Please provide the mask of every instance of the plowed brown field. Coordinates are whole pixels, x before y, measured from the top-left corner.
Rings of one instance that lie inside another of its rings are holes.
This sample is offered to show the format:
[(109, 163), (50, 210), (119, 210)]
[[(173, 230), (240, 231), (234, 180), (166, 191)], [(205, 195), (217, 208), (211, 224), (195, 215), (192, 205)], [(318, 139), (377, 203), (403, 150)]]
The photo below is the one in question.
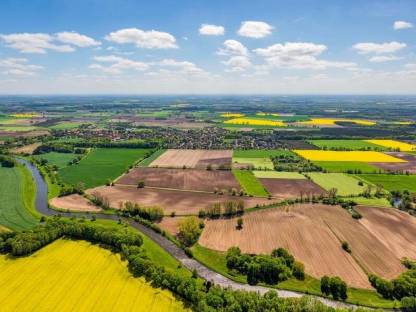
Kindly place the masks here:
[(192, 190), (213, 192), (215, 188), (229, 190), (235, 187), (238, 191), (241, 187), (230, 170), (226, 171), (215, 170), (181, 169), (151, 168), (142, 167), (131, 170), (128, 174), (124, 175), (116, 182), (117, 184), (136, 185), (139, 180), (144, 181), (146, 186), (163, 188), (167, 188), (185, 190)]
[(327, 192), (312, 181), (305, 179), (285, 179), (263, 178), (259, 178), (261, 182), (270, 194), (279, 199), (299, 198), (302, 194), (303, 197), (308, 196), (319, 195), (324, 194)]
[(74, 194), (70, 195), (61, 197), (57, 197), (50, 200), (50, 204), (54, 207), (65, 210), (74, 211), (81, 211), (98, 212), (102, 210), (102, 209), (94, 205), (88, 201), (88, 200), (81, 196), (77, 194)]
[(92, 194), (96, 192), (101, 195), (109, 199), (111, 207), (118, 209), (124, 202), (129, 201), (136, 203), (142, 206), (159, 206), (164, 209), (165, 214), (169, 214), (174, 211), (177, 215), (197, 215), (200, 209), (204, 209), (213, 203), (229, 201), (235, 201), (244, 200), (246, 208), (254, 207), (257, 204), (270, 203), (270, 201), (264, 198), (246, 197), (219, 195), (202, 192), (171, 190), (166, 189), (144, 188), (139, 189), (133, 186), (117, 185), (111, 187), (103, 186), (87, 190), (86, 194)]
[(184, 166), (188, 168), (201, 168), (205, 169), (209, 163), (211, 165), (214, 167), (221, 165), (227, 165), (231, 166), (232, 150), (179, 150), (169, 149), (159, 157), (150, 164), (150, 167), (180, 168)]
[(413, 155), (408, 154), (403, 152), (388, 152), (385, 154), (388, 154), (392, 156), (406, 161), (407, 162), (397, 163), (370, 163), (373, 165), (380, 168), (390, 172), (408, 172), (413, 174), (416, 173), (416, 157)]
[[(412, 217), (404, 214), (397, 216), (397, 212), (375, 208), (359, 208), (364, 217), (361, 221), (354, 220), (348, 212), (337, 206), (315, 205), (294, 205), (296, 206), (258, 211), (244, 215), (244, 224), (242, 230), (236, 230), (236, 219), (229, 219), (211, 220), (207, 222), (199, 241), (201, 245), (216, 250), (224, 251), (233, 246), (239, 246), (244, 252), (262, 254), (271, 252), (276, 247), (286, 247), (297, 259), (305, 264), (306, 273), (319, 278), (324, 275), (340, 276), (352, 287), (370, 288), (365, 271), (372, 272), (387, 278), (395, 277), (405, 269), (399, 261), (403, 256), (414, 257), (416, 249), (416, 240), (411, 241), (412, 233), (416, 233), (416, 224)], [(352, 251), (352, 256), (340, 247), (343, 239), (348, 242)], [(396, 231), (398, 221), (404, 229), (400, 230), (400, 234), (389, 234)]]

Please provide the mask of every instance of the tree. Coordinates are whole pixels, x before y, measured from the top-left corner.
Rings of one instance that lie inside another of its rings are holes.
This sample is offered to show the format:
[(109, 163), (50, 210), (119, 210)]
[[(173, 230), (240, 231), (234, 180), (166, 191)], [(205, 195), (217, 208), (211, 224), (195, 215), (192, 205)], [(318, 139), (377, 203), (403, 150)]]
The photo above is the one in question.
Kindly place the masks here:
[(193, 216), (183, 219), (179, 224), (179, 229), (178, 236), (180, 241), (186, 246), (192, 246), (198, 239), (201, 232), (200, 223), (200, 222), (197, 217)]
[(243, 220), (240, 216), (237, 220), (237, 229), (240, 230), (242, 229), (243, 225)]
[(336, 189), (338, 188), (331, 188), (328, 192), (328, 194), (329, 198), (333, 199), (336, 198), (338, 190)]
[(330, 292), (331, 294), (330, 283), (330, 278), (326, 275), (322, 277), (320, 281), (320, 285), (321, 291), (324, 295), (329, 296)]
[(343, 240), (342, 245), (343, 250), (344, 250), (349, 253), (351, 253), (351, 250), (349, 246), (348, 242), (344, 241)]
[(145, 182), (143, 181), (139, 181), (137, 185), (137, 188), (144, 188), (145, 186)]

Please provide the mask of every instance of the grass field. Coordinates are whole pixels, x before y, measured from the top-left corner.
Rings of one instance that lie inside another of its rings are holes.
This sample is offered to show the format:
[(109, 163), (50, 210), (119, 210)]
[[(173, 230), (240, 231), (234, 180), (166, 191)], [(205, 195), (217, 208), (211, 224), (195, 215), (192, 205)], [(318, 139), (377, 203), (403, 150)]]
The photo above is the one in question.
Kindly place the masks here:
[(360, 177), (373, 184), (378, 185), (382, 185), (385, 190), (392, 191), (402, 191), (407, 190), (412, 192), (416, 192), (416, 175), (399, 175), (377, 174), (367, 174), (365, 175), (360, 175)]
[(142, 167), (147, 167), (155, 160), (160, 156), (167, 150), (164, 149), (158, 149), (160, 150), (156, 150), (150, 157), (148, 157), (139, 163), (139, 166)]
[(264, 168), (272, 170), (274, 169), (274, 167), (273, 162), (269, 159), (271, 158), (258, 158), (260, 157), (252, 158), (247, 158), (233, 157), (232, 162), (238, 164), (247, 164), (251, 165), (255, 168), (259, 168), (264, 169)]
[(49, 127), (50, 129), (59, 130), (66, 130), (78, 128), (81, 125), (85, 123), (79, 122), (59, 122), (61, 123), (57, 123), (57, 124), (50, 127)]
[(392, 140), (366, 140), (366, 142), (379, 145), (384, 147), (394, 149), (398, 149), (405, 152), (408, 151), (416, 151), (416, 145), (410, 144), (403, 142)]
[(383, 172), (383, 170), (382, 169), (369, 164), (364, 162), (334, 161), (315, 161), (314, 163), (318, 165), (329, 172), (345, 172), (349, 171), (365, 173), (376, 173)]
[(362, 205), (374, 207), (392, 208), (391, 207), (391, 205), (389, 201), (385, 198), (378, 198), (374, 197), (370, 198), (360, 197), (350, 197), (352, 198), (347, 198), (356, 202), (357, 204)]
[(106, 180), (109, 179), (113, 180), (122, 174), (130, 165), (139, 160), (147, 153), (148, 149), (134, 149), (112, 148), (98, 148), (93, 150), (76, 165), (69, 166), (59, 170), (59, 174), (62, 178), (63, 181), (72, 184), (76, 184), (79, 182), (83, 182), (87, 188), (89, 188), (105, 184)]
[(384, 150), (386, 149), (382, 146), (375, 144), (372, 143), (368, 141), (360, 140), (350, 140), (346, 139), (342, 140), (343, 139), (339, 140), (309, 140), (308, 142), (322, 149), (338, 149), (342, 148), (354, 150), (367, 149), (371, 149)]
[(141, 278), (134, 278), (127, 270), (126, 262), (121, 260), (119, 255), (84, 241), (59, 240), (41, 249), (32, 256), (15, 259), (10, 259), (4, 256), (0, 256), (0, 266), (2, 273), (0, 296), (2, 304), (2, 311), (27, 311), (35, 309), (39, 311), (93, 311), (115, 310), (125, 311), (129, 310), (142, 311), (184, 311), (183, 304), (175, 299), (170, 292), (152, 287)]
[(311, 161), (335, 161), (374, 162), (406, 162), (403, 160), (380, 152), (372, 151), (335, 151), (313, 150), (294, 150), (297, 154)]
[(275, 156), (285, 155), (292, 155), (293, 153), (287, 150), (266, 150), (250, 149), (248, 150), (233, 150), (233, 157), (238, 158), (267, 158)]
[(246, 193), (250, 195), (257, 196), (268, 196), (269, 194), (262, 184), (257, 179), (251, 171), (245, 170), (233, 170), (233, 173), (236, 178)]
[(33, 156), (38, 159), (46, 159), (48, 162), (48, 164), (55, 165), (60, 169), (66, 167), (68, 164), (68, 162), (81, 155), (79, 155), (72, 153), (63, 153), (51, 152), (49, 153), (38, 155)]
[(30, 173), (26, 168), (19, 166), (20, 167), (8, 168), (0, 167), (0, 179), (1, 183), (0, 192), (0, 224), (13, 230), (22, 230), (29, 229), (38, 223), (37, 214), (34, 207), (35, 194), (36, 190)]
[(258, 178), (265, 178), (284, 179), (305, 179), (307, 178), (303, 175), (297, 172), (286, 172), (268, 171), (253, 171), (253, 174)]
[(339, 192), (336, 194), (343, 196), (356, 195), (360, 194), (364, 190), (365, 186), (358, 185), (358, 180), (352, 176), (347, 175), (342, 173), (328, 173), (312, 172), (308, 174), (315, 183), (319, 185), (323, 188), (328, 191), (332, 188), (336, 188)]

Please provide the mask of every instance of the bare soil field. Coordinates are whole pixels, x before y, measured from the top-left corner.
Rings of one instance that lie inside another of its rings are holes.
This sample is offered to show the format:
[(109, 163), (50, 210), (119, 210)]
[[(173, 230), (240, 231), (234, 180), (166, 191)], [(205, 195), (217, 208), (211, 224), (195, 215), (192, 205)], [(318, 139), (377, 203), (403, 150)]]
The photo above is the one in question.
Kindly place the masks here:
[(315, 196), (326, 194), (326, 191), (312, 181), (305, 179), (284, 179), (262, 178), (257, 179), (262, 183), (269, 193), (274, 197), (281, 199), (297, 198), (316, 195)]
[(74, 194), (70, 195), (61, 197), (57, 197), (50, 200), (50, 204), (54, 207), (58, 208), (59, 209), (73, 211), (78, 211), (87, 212), (85, 211), (94, 212), (98, 212), (102, 210), (102, 209), (94, 205), (88, 201), (88, 200), (81, 196), (77, 194)]
[(180, 221), (187, 217), (164, 217), (162, 221), (157, 224), (158, 226), (167, 232), (174, 236), (176, 236), (177, 235), (179, 231), (178, 227)]
[(388, 154), (394, 157), (402, 159), (406, 161), (407, 162), (397, 163), (369, 163), (375, 166), (390, 172), (401, 171), (405, 172), (407, 171), (410, 173), (416, 173), (416, 157), (413, 155), (402, 152), (386, 152), (386, 154)]
[(209, 163), (211, 165), (214, 167), (221, 165), (226, 165), (231, 166), (232, 154), (232, 150), (181, 150), (169, 149), (159, 157), (150, 164), (150, 167), (180, 168), (186, 166), (186, 168), (198, 168), (205, 169)]
[(164, 209), (165, 214), (168, 215), (174, 211), (177, 215), (197, 215), (200, 209), (204, 209), (213, 203), (229, 201), (235, 201), (244, 200), (246, 209), (258, 205), (271, 202), (265, 198), (246, 197), (219, 195), (201, 192), (172, 190), (149, 188), (143, 188), (139, 189), (132, 186), (117, 185), (111, 187), (103, 186), (87, 190), (86, 194), (92, 194), (96, 192), (109, 199), (111, 208), (119, 209), (127, 200), (145, 207), (154, 206), (159, 206)]
[(168, 188), (172, 189), (204, 191), (213, 192), (214, 188), (230, 190), (235, 187), (238, 191), (241, 187), (230, 170), (225, 171), (215, 170), (181, 169), (151, 168), (142, 167), (133, 169), (115, 182), (118, 184), (133, 185), (137, 185), (138, 181), (144, 181), (146, 186), (151, 187)]
[(318, 149), (318, 147), (305, 141), (299, 140), (281, 140), (287, 147), (287, 148), (291, 150), (295, 149), (304, 150), (313, 150)]
[[(224, 251), (233, 246), (239, 246), (244, 252), (262, 254), (269, 254), (274, 248), (281, 247), (287, 248), (298, 260), (304, 263), (306, 272), (315, 277), (321, 277), (325, 275), (340, 276), (352, 287), (370, 288), (365, 271), (372, 272), (389, 279), (398, 276), (404, 269), (400, 261), (403, 256), (414, 257), (416, 244), (412, 233), (416, 233), (416, 225), (410, 216), (402, 215), (399, 221), (391, 221), (392, 215), (396, 217), (396, 212), (390, 213), (387, 209), (380, 212), (378, 208), (360, 208), (360, 214), (363, 210), (364, 218), (359, 221), (353, 219), (349, 213), (338, 206), (314, 205), (307, 204), (266, 210), (245, 214), (243, 230), (236, 230), (236, 219), (208, 220), (199, 241), (201, 245), (216, 250)], [(401, 218), (406, 219), (406, 230), (401, 230), (399, 234), (389, 235), (390, 232), (396, 231), (397, 227), (393, 227), (394, 222), (404, 222)], [(352, 251), (352, 256), (341, 248), (341, 241), (347, 241)], [(395, 249), (391, 246), (396, 244)]]
[(33, 137), (49, 135), (50, 134), (49, 131), (45, 130), (35, 130), (31, 131), (0, 131), (0, 137)]
[(32, 154), (34, 150), (42, 144), (43, 143), (34, 143), (32, 144), (31, 144), (20, 147), (15, 148), (11, 150), (12, 153), (19, 154)]

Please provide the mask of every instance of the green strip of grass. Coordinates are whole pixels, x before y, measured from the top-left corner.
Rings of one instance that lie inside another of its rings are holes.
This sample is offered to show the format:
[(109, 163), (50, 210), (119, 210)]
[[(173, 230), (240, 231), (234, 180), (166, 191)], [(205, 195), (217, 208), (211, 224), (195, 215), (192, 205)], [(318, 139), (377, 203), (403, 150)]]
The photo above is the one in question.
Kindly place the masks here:
[(31, 172), (24, 166), (19, 165), (19, 169), (22, 177), (22, 193), (23, 203), (26, 209), (31, 213), (33, 217), (37, 218), (41, 218), (41, 214), (37, 211), (35, 206), (36, 194), (36, 185), (33, 179)]
[(274, 156), (279, 156), (283, 155), (285, 156), (294, 154), (290, 151), (286, 150), (278, 150), (280, 149), (274, 150), (266, 150), (250, 149), (248, 150), (234, 150), (233, 153), (233, 157), (242, 158), (268, 158)]
[(334, 140), (309, 140), (308, 142), (322, 149), (340, 149), (344, 148), (345, 149), (356, 150), (367, 149), (383, 151), (387, 148), (371, 143), (367, 142), (363, 140), (345, 139), (336, 139)]
[(232, 172), (246, 193), (250, 195), (264, 197), (268, 196), (269, 194), (262, 184), (257, 179), (251, 171), (245, 170), (233, 170)]
[(328, 173), (312, 172), (308, 174), (312, 180), (323, 188), (328, 191), (332, 188), (336, 188), (338, 192), (336, 193), (341, 196), (345, 196), (358, 195), (362, 193), (365, 188), (365, 186), (358, 185), (359, 181), (353, 176), (342, 173)]
[(155, 160), (163, 154), (166, 150), (167, 149), (160, 149), (158, 150), (157, 150), (150, 156), (143, 160), (139, 163), (139, 167), (147, 167)]
[(253, 171), (255, 177), (260, 178), (264, 178), (283, 179), (305, 179), (307, 178), (303, 175), (297, 172), (285, 172), (279, 171), (281, 172), (275, 171)]
[(381, 174), (367, 174), (365, 175), (360, 175), (360, 177), (373, 184), (378, 185), (382, 185), (385, 190), (392, 191), (402, 191), (407, 190), (412, 192), (416, 192), (416, 175), (403, 175)]
[(373, 165), (363, 162), (357, 162), (327, 161), (314, 161), (315, 164), (321, 167), (329, 172), (338, 173), (348, 173), (346, 172), (355, 173), (379, 173), (384, 172), (384, 170)]

